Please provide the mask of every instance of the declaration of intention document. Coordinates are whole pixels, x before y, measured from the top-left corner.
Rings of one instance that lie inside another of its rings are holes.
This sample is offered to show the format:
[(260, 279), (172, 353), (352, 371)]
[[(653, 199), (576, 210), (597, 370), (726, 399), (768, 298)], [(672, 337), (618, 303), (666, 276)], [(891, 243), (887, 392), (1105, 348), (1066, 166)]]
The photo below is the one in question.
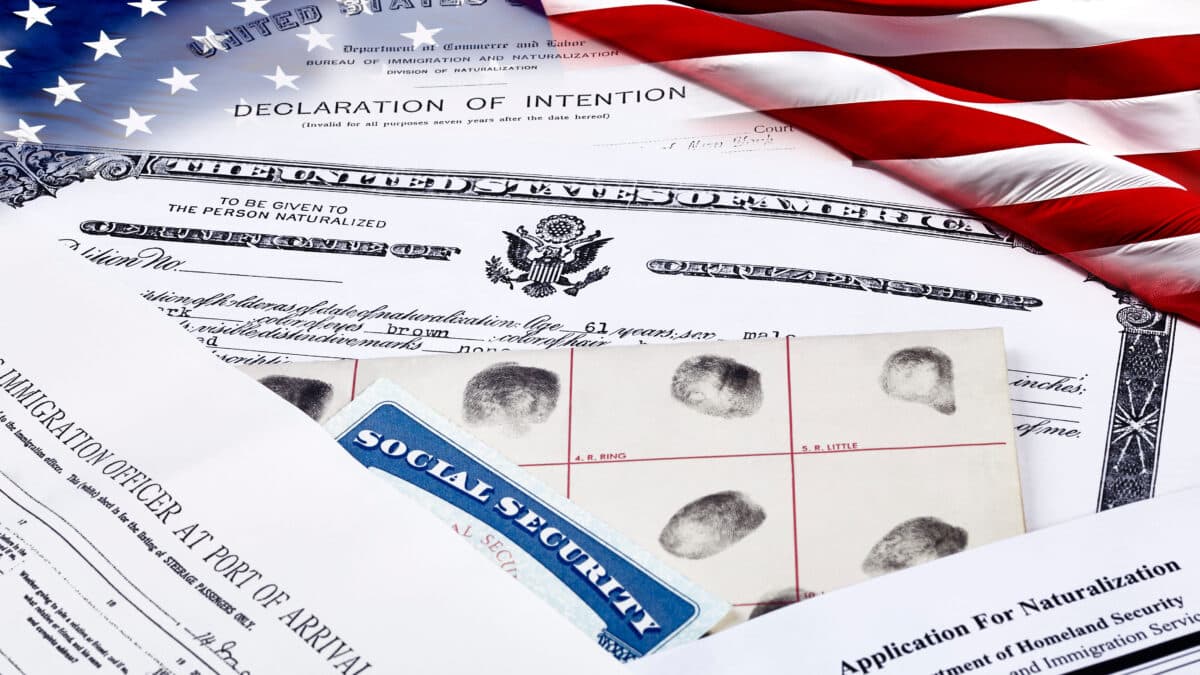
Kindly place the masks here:
[(1192, 673), (1200, 661), (1200, 551), (1193, 532), (1196, 512), (1200, 511), (1200, 490), (1187, 490), (937, 560), (789, 607), (680, 649), (637, 662), (631, 669), (640, 675), (825, 674), (1034, 675), (1072, 674), (1081, 675)]
[[(1200, 457), (1186, 440), (1200, 435), (1200, 417), (1190, 413), (1200, 395), (1200, 372), (1172, 366), (1200, 358), (1200, 331), (1104, 286), (985, 222), (962, 215), (868, 169), (770, 160), (771, 154), (660, 166), (648, 155), (572, 153), (546, 157), (527, 151), (453, 157), (450, 149), (419, 157), (425, 168), (413, 168), (405, 156), (373, 166), (330, 160), (9, 145), (0, 147), (0, 199), (18, 209), (4, 213), (5, 222), (59, 243), (125, 280), (226, 361), (246, 365), (338, 358), (874, 332), (1003, 327), (1008, 351), (1009, 383), (1030, 529), (1200, 483)], [(337, 148), (306, 146), (290, 150), (295, 155), (336, 158)], [(850, 437), (813, 441), (854, 443)], [(820, 390), (821, 381), (796, 385)]]
[(0, 654), (0, 672), (33, 675), (83, 672), (151, 674), (388, 673), (557, 672), (568, 662), (571, 672), (618, 673), (619, 666), (547, 605), (486, 562), (427, 512), (368, 474), (311, 420), (244, 376), (213, 361), (200, 346), (117, 283), (113, 285), (63, 251), (8, 229), (0, 255), (0, 308), (6, 321), (0, 335)]

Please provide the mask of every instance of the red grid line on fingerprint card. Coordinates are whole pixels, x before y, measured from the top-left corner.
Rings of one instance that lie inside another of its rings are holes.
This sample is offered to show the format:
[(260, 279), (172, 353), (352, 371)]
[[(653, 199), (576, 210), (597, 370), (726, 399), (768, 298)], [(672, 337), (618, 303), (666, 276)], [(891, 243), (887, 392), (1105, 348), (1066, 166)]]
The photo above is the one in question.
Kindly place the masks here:
[(876, 447), (827, 451), (775, 452), (743, 453), (653, 457), (594, 460), (574, 460), (557, 462), (525, 463), (519, 466), (526, 467), (575, 466), (598, 464), (706, 460), (714, 460), (782, 456), (803, 456), (860, 452), (885, 451), (899, 451), (964, 447), (1007, 446), (1007, 441), (927, 445)]
[(763, 452), (759, 453), (739, 453), (723, 454), (676, 456), (612, 459), (578, 460), (573, 460), (572, 464), (576, 466), (592, 464), (625, 463), (633, 463), (667, 461), (694, 460), (723, 459), (782, 456), (789, 456), (790, 452)]
[[(569, 348), (568, 396), (567, 419), (567, 438), (566, 487), (565, 496), (570, 499), (571, 491), (572, 438), (573, 432), (573, 385), (574, 363), (574, 348)], [(551, 465), (546, 464), (538, 466)]]
[(794, 584), (796, 596), (796, 601), (800, 601), (800, 588), (798, 526), (796, 484), (794, 428), (790, 352), (790, 337), (785, 337), (785, 361), (787, 392), (789, 452), (792, 506), (793, 559), (794, 571)]
[(956, 448), (999, 446), (1007, 445), (1008, 441), (992, 441), (990, 442), (980, 442), (924, 445), (902, 446), (884, 446), (830, 450), (812, 451), (803, 451), (794, 454), (801, 456), (850, 453), (861, 452), (892, 451), (899, 451), (929, 449)]

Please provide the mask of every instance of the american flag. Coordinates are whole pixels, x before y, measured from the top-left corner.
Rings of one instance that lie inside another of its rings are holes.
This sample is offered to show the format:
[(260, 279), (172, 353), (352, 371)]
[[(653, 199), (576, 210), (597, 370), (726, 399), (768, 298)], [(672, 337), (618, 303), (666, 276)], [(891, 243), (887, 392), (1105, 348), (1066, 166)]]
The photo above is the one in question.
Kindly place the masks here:
[[(510, 0), (235, 0), (0, 0), (0, 142), (26, 142), (168, 149), (191, 129), (231, 121), (236, 105), (259, 101), (297, 100), (326, 83), (353, 77), (362, 81), (364, 90), (377, 94), (410, 88), (414, 83), (388, 75), (383, 63), (400, 48), (436, 50), (443, 41), (478, 41), (481, 32), (510, 32), (538, 41), (550, 37), (545, 21), (511, 5)], [(308, 68), (308, 60), (356, 58), (360, 63), (348, 68)], [(367, 67), (358, 48), (374, 49), (381, 44), (389, 50), (365, 53), (382, 64)]]
[[(215, 60), (198, 57), (187, 48), (194, 34), (204, 36), (206, 27), (219, 31), (247, 16), (243, 8), (228, 5), (215, 12), (214, 3), (144, 0), (132, 2), (81, 2), (77, 0), (3, 0), (0, 4), (0, 102), (0, 132), (4, 141), (83, 143), (117, 145), (125, 138), (165, 133), (188, 118), (194, 110), (215, 99)], [(226, 77), (233, 60), (218, 65)], [(253, 16), (256, 2), (245, 3)]]
[(544, 0), (544, 9), (551, 20), (702, 84), (827, 141), (857, 161), (880, 168), (954, 204), (1000, 224), (1161, 309), (1200, 322), (1200, 46), (1200, 3), (1196, 0), (697, 0), (684, 4), (660, 0)]
[[(1200, 8), (1198, 0), (694, 0), (690, 6), (662, 0), (544, 0), (542, 10), (555, 21), (696, 81), (830, 142), (845, 152), (1016, 232), (1166, 311), (1200, 322), (1200, 98)], [(296, 97), (315, 82), (303, 67), (305, 59), (336, 56), (346, 44), (432, 44), (450, 34), (503, 34), (515, 0), (448, 4), (443, 0), (100, 0), (0, 0), (0, 141), (152, 147), (208, 115), (229, 115), (245, 99)]]

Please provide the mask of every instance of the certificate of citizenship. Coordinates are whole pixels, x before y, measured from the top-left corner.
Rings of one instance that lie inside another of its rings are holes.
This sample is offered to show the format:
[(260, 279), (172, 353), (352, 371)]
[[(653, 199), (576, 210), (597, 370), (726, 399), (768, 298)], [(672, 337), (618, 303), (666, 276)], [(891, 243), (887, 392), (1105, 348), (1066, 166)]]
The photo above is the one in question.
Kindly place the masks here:
[(15, 209), (4, 213), (5, 225), (38, 232), (124, 279), (223, 359), (245, 365), (328, 359), (888, 331), (999, 327), (1004, 328), (1016, 437), (1021, 458), (1027, 520), (1032, 528), (1200, 483), (1200, 460), (1183, 440), (1200, 433), (1200, 417), (1188, 414), (1200, 389), (1200, 374), (1172, 366), (1198, 356), (1200, 332), (1074, 271), (988, 223), (951, 211), (866, 169), (771, 163), (766, 155), (663, 169), (648, 158), (601, 154), (473, 156), (439, 160), (458, 169), (349, 164), (341, 162), (7, 144), (0, 151), (0, 198)]

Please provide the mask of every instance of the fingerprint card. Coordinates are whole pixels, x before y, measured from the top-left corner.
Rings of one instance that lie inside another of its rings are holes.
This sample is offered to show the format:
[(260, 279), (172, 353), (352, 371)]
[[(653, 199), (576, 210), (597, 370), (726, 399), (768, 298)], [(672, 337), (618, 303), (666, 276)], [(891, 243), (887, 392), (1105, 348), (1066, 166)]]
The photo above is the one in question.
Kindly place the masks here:
[(379, 378), (393, 379), (427, 405), (735, 607), (721, 628), (824, 592), (1024, 532), (1024, 525), (1001, 330), (986, 329), (540, 351), (490, 352), (459, 356), (368, 360), (245, 369), (282, 395), (288, 378), (304, 381), (325, 378), (330, 392), (358, 392)]
[(736, 358), (722, 354), (725, 343), (689, 343), (641, 348), (576, 349), (573, 389), (574, 400), (590, 404), (576, 406), (572, 421), (573, 439), (584, 439), (572, 457), (572, 462), (584, 463), (622, 457), (665, 457), (678, 448), (681, 455), (728, 453), (731, 448), (750, 453), (788, 453), (789, 446), (787, 375), (783, 341), (751, 341), (740, 344)]

